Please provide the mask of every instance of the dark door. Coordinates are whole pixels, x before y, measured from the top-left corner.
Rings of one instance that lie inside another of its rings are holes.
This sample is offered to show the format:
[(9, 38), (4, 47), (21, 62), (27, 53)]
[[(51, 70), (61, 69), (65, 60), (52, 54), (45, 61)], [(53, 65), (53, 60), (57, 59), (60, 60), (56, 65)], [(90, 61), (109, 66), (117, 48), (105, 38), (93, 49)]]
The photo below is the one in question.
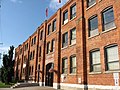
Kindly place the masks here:
[(53, 86), (53, 72), (49, 72), (50, 68), (54, 67), (53, 66), (53, 63), (50, 63), (46, 65), (46, 75), (45, 82), (45, 86)]

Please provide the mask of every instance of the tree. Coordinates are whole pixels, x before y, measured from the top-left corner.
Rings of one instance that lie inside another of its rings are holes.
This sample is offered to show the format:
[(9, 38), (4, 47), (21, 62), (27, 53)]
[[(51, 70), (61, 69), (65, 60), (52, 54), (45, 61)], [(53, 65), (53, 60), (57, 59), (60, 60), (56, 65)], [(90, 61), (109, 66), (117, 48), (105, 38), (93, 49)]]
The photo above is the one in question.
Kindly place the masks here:
[(8, 55), (6, 54), (3, 55), (3, 65), (1, 69), (1, 76), (2, 82), (6, 82), (4, 83), (9, 84), (9, 82), (12, 82), (12, 78), (14, 75), (14, 63), (13, 56), (14, 46), (10, 46), (10, 50), (8, 51)]

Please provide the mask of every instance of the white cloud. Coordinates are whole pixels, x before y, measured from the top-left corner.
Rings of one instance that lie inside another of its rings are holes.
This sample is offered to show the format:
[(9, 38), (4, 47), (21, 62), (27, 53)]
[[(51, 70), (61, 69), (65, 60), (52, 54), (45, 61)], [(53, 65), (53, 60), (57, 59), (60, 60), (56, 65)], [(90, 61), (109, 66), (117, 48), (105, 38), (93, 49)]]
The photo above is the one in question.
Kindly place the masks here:
[(51, 0), (49, 6), (52, 10), (56, 10), (63, 6), (67, 1), (70, 1), (68, 0), (61, 0), (61, 3), (58, 2), (58, 0)]
[(13, 3), (23, 3), (23, 1), (19, 0), (9, 0)]
[(4, 54), (5, 53), (7, 53), (10, 47), (0, 47), (0, 52)]

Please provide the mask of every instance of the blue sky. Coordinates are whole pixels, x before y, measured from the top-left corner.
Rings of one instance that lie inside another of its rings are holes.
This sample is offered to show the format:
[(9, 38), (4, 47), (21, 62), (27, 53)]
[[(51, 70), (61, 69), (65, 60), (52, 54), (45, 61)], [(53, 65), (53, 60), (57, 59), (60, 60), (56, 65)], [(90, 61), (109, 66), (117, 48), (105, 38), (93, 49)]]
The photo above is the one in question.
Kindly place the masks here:
[[(37, 28), (43, 21), (48, 18), (56, 12), (59, 7), (60, 7), (68, 1), (69, 0), (60, 0), (63, 2), (59, 3), (58, 4), (58, 0), (0, 0), (1, 1), (0, 16), (0, 44), (2, 41), (3, 45), (0, 45), (0, 54), (1, 52), (3, 53), (8, 51), (9, 46), (14, 45), (16, 47), (20, 44), (22, 44)], [(45, 13), (46, 8), (48, 8), (48, 17), (46, 19)], [(1, 65), (1, 60), (0, 63)]]

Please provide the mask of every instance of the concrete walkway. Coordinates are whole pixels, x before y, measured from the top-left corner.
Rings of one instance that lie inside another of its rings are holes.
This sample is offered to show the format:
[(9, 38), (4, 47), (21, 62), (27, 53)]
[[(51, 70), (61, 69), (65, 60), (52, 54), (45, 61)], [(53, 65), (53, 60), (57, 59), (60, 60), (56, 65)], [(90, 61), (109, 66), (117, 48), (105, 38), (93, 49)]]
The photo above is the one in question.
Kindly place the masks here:
[[(0, 88), (0, 90), (57, 90), (51, 87), (44, 87), (36, 86), (34, 87), (30, 87), (18, 88), (13, 89), (9, 88)], [(61, 90), (63, 89), (58, 89)]]

